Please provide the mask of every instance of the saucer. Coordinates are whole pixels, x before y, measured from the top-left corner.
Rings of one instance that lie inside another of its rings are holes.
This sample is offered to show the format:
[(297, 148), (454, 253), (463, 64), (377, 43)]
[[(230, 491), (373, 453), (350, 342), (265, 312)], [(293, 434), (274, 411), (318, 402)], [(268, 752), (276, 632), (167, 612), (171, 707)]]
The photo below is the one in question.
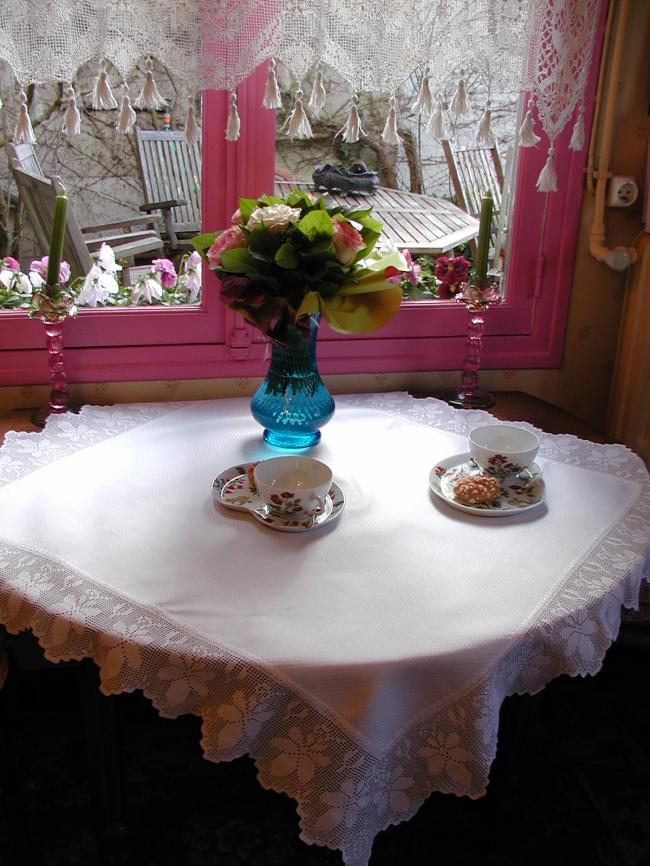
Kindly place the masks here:
[(273, 529), (285, 532), (305, 532), (329, 524), (339, 517), (345, 505), (345, 498), (339, 486), (333, 481), (328, 495), (325, 499), (325, 508), (323, 512), (304, 522), (293, 520), (273, 514), (268, 508), (249, 479), (248, 471), (255, 463), (244, 463), (225, 470), (214, 479), (212, 487), (217, 500), (223, 506), (232, 510), (248, 512), (258, 520)]
[(463, 453), (446, 458), (433, 467), (429, 476), (429, 484), (432, 491), (451, 506), (459, 510), (486, 517), (504, 517), (532, 509), (541, 504), (545, 497), (545, 485), (541, 478), (541, 470), (537, 463), (530, 464), (535, 477), (529, 481), (513, 476), (501, 480), (501, 493), (493, 500), (472, 505), (466, 504), (456, 498), (454, 492), (454, 486), (461, 476), (469, 476), (482, 474), (481, 470), (471, 459), (470, 453)]

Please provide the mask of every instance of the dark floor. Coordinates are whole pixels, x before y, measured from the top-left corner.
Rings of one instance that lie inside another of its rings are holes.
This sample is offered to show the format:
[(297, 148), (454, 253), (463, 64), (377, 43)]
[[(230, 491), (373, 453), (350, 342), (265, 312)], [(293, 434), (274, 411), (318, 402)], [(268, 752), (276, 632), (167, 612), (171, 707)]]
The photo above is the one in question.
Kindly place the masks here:
[[(13, 672), (13, 688), (7, 688), (2, 700), (10, 703), (14, 741), (10, 756), (18, 757), (24, 788), (23, 828), (13, 781), (0, 814), (0, 866), (68, 866), (120, 862), (143, 866), (341, 866), (340, 854), (300, 843), (294, 806), (287, 797), (265, 791), (256, 783), (254, 765), (246, 759), (215, 766), (200, 757), (198, 719), (161, 720), (140, 694), (103, 699), (114, 703), (119, 721), (126, 772), (129, 836), (115, 851), (104, 844), (100, 858), (94, 833), (81, 716), (77, 665)], [(412, 820), (378, 836), (370, 866), (511, 866), (650, 866), (650, 705), (647, 651), (618, 643), (610, 651), (599, 677), (573, 680), (560, 678), (535, 697), (513, 698), (506, 702), (503, 741), (516, 733), (509, 725), (523, 714), (534, 722), (522, 747), (515, 755), (499, 752), (488, 795), (477, 802), (434, 794)], [(10, 835), (17, 836), (17, 849), (10, 850)]]

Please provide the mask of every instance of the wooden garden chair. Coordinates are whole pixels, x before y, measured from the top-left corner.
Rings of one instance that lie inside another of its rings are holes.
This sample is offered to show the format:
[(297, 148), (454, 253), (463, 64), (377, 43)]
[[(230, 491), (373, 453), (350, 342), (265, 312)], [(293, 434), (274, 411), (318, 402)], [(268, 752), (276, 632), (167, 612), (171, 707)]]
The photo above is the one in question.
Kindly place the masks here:
[(162, 218), (167, 245), (173, 251), (180, 246), (179, 236), (197, 234), (201, 227), (201, 153), (200, 144), (188, 145), (182, 131), (160, 130), (143, 130), (135, 128), (137, 157), (142, 180), (145, 203), (140, 209), (149, 213), (158, 213)]
[[(156, 219), (139, 215), (129, 219), (117, 220), (98, 225), (81, 228), (70, 203), (67, 210), (67, 229), (65, 237), (63, 258), (70, 263), (72, 279), (87, 275), (92, 265), (92, 257), (98, 253), (103, 242), (111, 246), (117, 259), (126, 258), (132, 265), (134, 257), (148, 253), (160, 253), (164, 243), (152, 229), (129, 230), (133, 225), (142, 226)], [(24, 170), (15, 158), (11, 164), (12, 172), (42, 253), (48, 253), (57, 193), (64, 188), (60, 178), (56, 176), (49, 179)]]
[(498, 230), (504, 177), (500, 156), (496, 145), (489, 148), (483, 147), (457, 148), (451, 140), (442, 140), (441, 142), (458, 205), (470, 215), (480, 219), (481, 199), (486, 191), (490, 189), (494, 202), (494, 209), (492, 219), (491, 246), (494, 247)]

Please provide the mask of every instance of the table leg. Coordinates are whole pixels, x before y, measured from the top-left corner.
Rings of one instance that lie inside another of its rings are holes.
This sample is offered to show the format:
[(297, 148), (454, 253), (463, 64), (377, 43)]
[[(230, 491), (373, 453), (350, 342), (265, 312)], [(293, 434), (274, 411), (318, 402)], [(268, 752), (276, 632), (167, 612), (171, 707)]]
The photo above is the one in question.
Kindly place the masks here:
[(128, 858), (127, 831), (125, 816), (124, 784), (115, 707), (115, 698), (103, 696), (99, 690), (99, 681), (97, 669), (89, 660), (83, 662), (80, 677), (83, 714), (95, 827), (100, 862), (116, 864), (126, 862)]

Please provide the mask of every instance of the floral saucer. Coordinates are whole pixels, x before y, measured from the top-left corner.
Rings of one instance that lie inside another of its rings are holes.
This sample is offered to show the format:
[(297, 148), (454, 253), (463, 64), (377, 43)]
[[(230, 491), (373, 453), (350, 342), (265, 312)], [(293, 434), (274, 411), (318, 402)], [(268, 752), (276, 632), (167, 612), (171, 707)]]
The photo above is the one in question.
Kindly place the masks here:
[(285, 532), (305, 532), (329, 524), (339, 517), (345, 505), (345, 498), (339, 486), (334, 481), (325, 500), (325, 511), (304, 523), (285, 517), (280, 517), (270, 512), (258, 493), (252, 481), (252, 468), (256, 463), (244, 463), (222, 471), (213, 482), (213, 493), (220, 504), (228, 509), (248, 512), (258, 520), (273, 529)]
[(532, 479), (528, 480), (514, 475), (501, 479), (501, 493), (494, 499), (488, 502), (470, 505), (458, 500), (454, 493), (454, 486), (461, 477), (481, 474), (481, 469), (472, 461), (470, 453), (463, 453), (445, 459), (432, 468), (429, 477), (429, 484), (432, 491), (451, 506), (462, 511), (487, 517), (503, 517), (529, 510), (541, 504), (545, 497), (545, 485), (541, 478), (541, 469), (535, 462), (531, 466)]

